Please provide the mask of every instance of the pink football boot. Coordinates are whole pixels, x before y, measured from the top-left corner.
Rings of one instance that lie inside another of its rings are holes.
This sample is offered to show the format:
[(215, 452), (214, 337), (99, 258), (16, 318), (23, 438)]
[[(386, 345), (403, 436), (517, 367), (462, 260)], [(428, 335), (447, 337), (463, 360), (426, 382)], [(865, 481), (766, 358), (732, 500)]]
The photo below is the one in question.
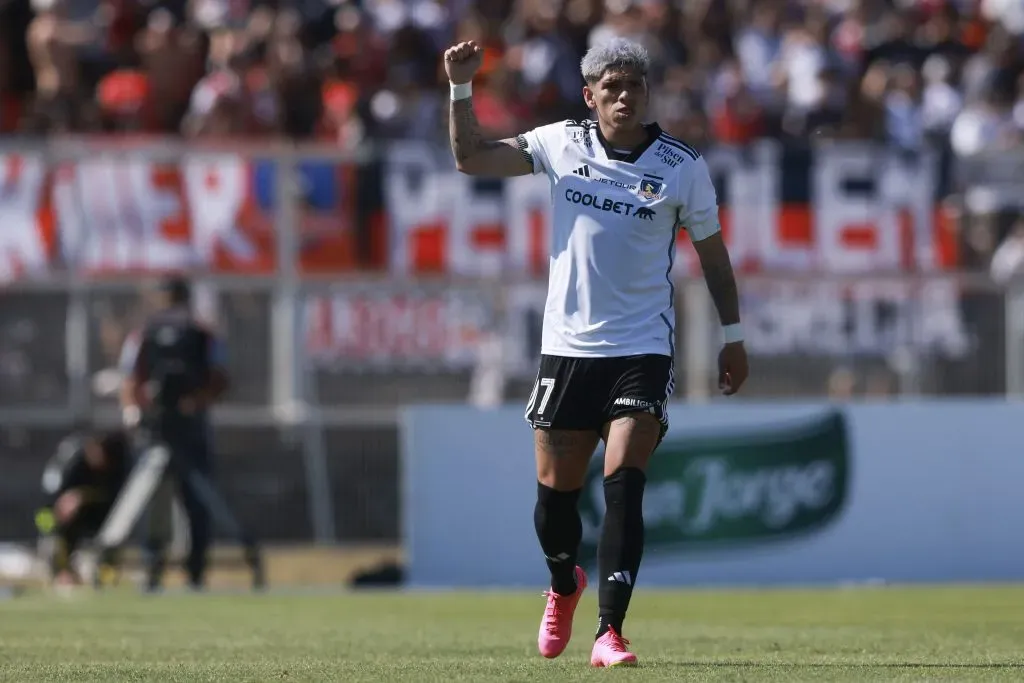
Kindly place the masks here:
[(539, 632), (538, 641), (538, 647), (541, 654), (547, 658), (556, 658), (566, 649), (571, 637), (574, 614), (580, 599), (587, 585), (587, 577), (582, 567), (576, 566), (575, 573), (577, 588), (573, 594), (563, 596), (556, 593), (552, 590), (545, 591), (547, 602)]
[(606, 633), (596, 640), (592, 651), (591, 664), (595, 667), (634, 666), (638, 663), (636, 655), (628, 651), (626, 646), (630, 643), (613, 629), (609, 629)]

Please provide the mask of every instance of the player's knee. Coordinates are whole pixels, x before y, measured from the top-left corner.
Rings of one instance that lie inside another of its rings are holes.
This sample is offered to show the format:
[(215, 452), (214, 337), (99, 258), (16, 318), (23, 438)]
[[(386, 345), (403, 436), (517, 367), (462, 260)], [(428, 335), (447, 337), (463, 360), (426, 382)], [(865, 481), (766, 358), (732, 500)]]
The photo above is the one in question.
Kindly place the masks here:
[(538, 483), (552, 490), (560, 492), (569, 492), (581, 489), (584, 483), (585, 473), (581, 475), (574, 471), (561, 471), (556, 467), (538, 471)]
[(604, 478), (604, 489), (606, 508), (619, 507), (635, 507), (641, 505), (647, 478), (643, 470), (633, 467), (624, 466), (616, 469)]
[(551, 510), (559, 512), (576, 510), (582, 493), (582, 487), (572, 490), (558, 490), (548, 486), (542, 482), (538, 482), (537, 493), (537, 502), (539, 506), (545, 510)]
[(647, 412), (634, 412), (616, 416), (606, 425), (605, 434), (607, 446), (605, 452), (605, 476), (609, 475), (621, 468), (633, 468), (645, 470), (651, 456), (663, 437), (665, 428), (658, 416)]

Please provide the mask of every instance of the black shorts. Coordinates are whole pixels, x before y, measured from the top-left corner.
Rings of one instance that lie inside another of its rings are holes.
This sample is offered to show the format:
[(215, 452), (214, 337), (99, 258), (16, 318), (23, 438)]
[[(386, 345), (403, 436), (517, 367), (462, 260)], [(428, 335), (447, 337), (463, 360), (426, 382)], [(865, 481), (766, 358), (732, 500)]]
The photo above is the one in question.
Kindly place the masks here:
[(656, 354), (647, 354), (622, 357), (598, 358), (582, 358), (542, 355), (537, 379), (528, 402), (525, 418), (534, 429), (591, 430), (601, 433), (605, 424), (619, 416), (630, 413), (645, 412), (655, 415), (663, 426), (659, 440), (664, 437), (668, 427), (667, 402), (674, 389), (673, 361), (670, 357)]

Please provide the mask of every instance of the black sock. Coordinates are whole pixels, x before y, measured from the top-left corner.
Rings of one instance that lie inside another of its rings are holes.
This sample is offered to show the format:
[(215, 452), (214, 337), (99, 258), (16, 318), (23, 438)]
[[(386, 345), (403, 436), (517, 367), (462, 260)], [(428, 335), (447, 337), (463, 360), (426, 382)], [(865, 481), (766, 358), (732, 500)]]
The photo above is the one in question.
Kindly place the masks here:
[(558, 491), (538, 482), (537, 497), (534, 519), (537, 535), (551, 574), (551, 588), (560, 595), (571, 595), (576, 589), (575, 569), (579, 545), (582, 538), (582, 523), (578, 509), (578, 503), (582, 490), (568, 491)]
[(644, 544), (644, 525), (642, 511), (642, 502), (646, 479), (645, 472), (635, 468), (622, 468), (604, 479), (606, 510), (598, 552), (598, 565), (600, 574), (598, 638), (612, 628), (621, 635), (623, 622), (626, 614), (642, 557)]

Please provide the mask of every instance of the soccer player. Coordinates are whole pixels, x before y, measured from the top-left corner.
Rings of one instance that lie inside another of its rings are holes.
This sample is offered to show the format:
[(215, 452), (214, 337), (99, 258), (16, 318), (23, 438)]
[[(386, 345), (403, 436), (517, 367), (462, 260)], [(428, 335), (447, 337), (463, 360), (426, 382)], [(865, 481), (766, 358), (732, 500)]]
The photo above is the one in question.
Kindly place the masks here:
[(581, 62), (584, 100), (597, 121), (565, 121), (543, 126), (513, 138), (490, 142), (482, 135), (472, 107), (471, 82), (482, 61), (482, 49), (470, 41), (451, 46), (443, 56), (450, 83), (450, 139), (458, 170), (473, 175), (504, 177), (543, 173), (550, 179), (554, 204), (548, 286), (538, 378), (525, 414), (534, 431), (538, 489), (534, 518), (540, 544), (552, 577), (538, 639), (540, 654), (551, 659), (562, 653), (570, 640), (574, 612), (588, 579), (576, 562), (582, 531), (578, 502), (589, 462), (602, 438), (605, 442), (604, 487), (606, 509), (599, 549), (599, 624), (590, 660), (595, 667), (636, 664), (621, 633), (645, 545), (642, 506), (648, 460), (667, 431), (666, 404), (674, 388), (674, 292), (671, 275), (678, 226), (689, 232), (722, 324), (725, 343), (719, 355), (719, 386), (725, 395), (735, 394), (748, 376), (740, 319), (737, 286), (719, 224), (716, 194), (704, 158), (689, 145), (663, 132), (656, 123), (643, 123), (649, 96), (646, 78), (650, 58), (642, 46), (620, 39), (591, 48)]

